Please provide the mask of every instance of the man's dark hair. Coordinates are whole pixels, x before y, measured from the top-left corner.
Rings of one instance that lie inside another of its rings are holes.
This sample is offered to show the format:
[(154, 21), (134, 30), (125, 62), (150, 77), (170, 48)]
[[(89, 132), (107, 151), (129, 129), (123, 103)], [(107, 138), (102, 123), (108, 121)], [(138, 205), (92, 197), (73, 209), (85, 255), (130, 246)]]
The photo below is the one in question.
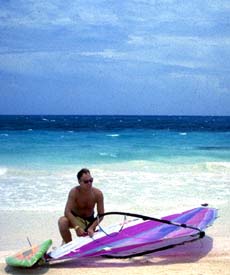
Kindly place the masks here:
[(90, 173), (89, 169), (85, 168), (82, 169), (77, 173), (77, 177), (79, 181), (84, 173), (85, 174), (89, 173), (90, 175)]

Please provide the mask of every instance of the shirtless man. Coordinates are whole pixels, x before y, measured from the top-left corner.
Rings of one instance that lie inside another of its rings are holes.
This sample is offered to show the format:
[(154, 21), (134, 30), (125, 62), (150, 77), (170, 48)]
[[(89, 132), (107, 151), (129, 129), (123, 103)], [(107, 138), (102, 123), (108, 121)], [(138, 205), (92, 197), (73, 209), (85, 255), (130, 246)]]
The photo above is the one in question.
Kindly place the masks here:
[[(102, 219), (94, 219), (94, 211), (95, 205), (97, 208), (97, 214), (103, 214), (104, 210), (103, 193), (99, 189), (92, 187), (93, 179), (88, 169), (84, 168), (79, 171), (77, 175), (79, 185), (75, 187), (70, 190), (68, 198), (65, 209), (64, 216), (60, 217), (58, 222), (59, 230), (64, 242), (67, 243), (71, 241), (72, 239), (70, 228), (74, 228), (76, 232), (77, 236), (84, 236), (88, 235), (92, 237), (94, 233), (96, 227), (101, 220)], [(87, 228), (90, 223), (93, 224), (88, 228)]]

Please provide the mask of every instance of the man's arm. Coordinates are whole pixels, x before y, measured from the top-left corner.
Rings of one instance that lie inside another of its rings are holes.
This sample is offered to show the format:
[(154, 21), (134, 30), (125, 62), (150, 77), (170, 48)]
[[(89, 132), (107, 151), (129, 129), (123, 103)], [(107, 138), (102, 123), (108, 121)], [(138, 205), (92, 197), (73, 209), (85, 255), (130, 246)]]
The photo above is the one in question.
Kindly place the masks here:
[(64, 213), (66, 217), (67, 217), (70, 222), (71, 226), (75, 229), (78, 236), (84, 236), (88, 234), (83, 230), (83, 229), (79, 227), (77, 223), (76, 218), (72, 213), (71, 211), (75, 208), (76, 200), (76, 190), (72, 189), (69, 193), (68, 199), (66, 204), (65, 211)]
[(64, 214), (68, 219), (70, 222), (72, 227), (73, 227), (77, 226), (75, 217), (74, 216), (71, 211), (73, 209), (74, 209), (75, 200), (75, 196), (73, 188), (69, 193), (67, 201), (65, 208)]
[[(99, 190), (97, 190), (97, 198), (96, 202), (97, 206), (97, 214), (103, 214), (104, 212), (104, 202), (103, 193)], [(87, 229), (89, 230), (87, 230), (90, 237), (92, 237), (97, 226), (101, 221), (104, 218), (102, 217), (100, 218), (95, 220), (92, 225)]]

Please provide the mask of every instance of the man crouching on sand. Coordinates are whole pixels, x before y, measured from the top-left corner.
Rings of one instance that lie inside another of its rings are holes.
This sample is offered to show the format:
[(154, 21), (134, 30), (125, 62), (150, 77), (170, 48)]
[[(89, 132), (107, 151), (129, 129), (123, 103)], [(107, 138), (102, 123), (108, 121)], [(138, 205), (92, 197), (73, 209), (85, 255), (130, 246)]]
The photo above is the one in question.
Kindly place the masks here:
[[(68, 198), (65, 209), (64, 216), (60, 217), (58, 222), (59, 230), (65, 244), (73, 240), (71, 235), (70, 228), (74, 228), (76, 232), (77, 236), (84, 236), (88, 235), (92, 237), (97, 226), (101, 219), (96, 219), (94, 216), (94, 209), (97, 205), (97, 214), (104, 214), (104, 208), (103, 193), (98, 189), (92, 186), (93, 181), (89, 169), (83, 168), (78, 172), (77, 176), (79, 185), (71, 189), (69, 193)], [(88, 227), (91, 222), (92, 224)]]

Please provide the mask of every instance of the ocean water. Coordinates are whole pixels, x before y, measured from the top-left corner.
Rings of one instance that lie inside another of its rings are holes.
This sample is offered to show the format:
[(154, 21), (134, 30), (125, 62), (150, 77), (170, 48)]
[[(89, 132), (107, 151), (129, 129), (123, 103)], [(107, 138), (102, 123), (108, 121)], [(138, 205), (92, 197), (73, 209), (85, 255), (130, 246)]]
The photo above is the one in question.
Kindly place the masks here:
[(32, 210), (63, 211), (69, 190), (77, 184), (76, 173), (83, 167), (89, 168), (94, 178), (94, 185), (102, 190), (104, 194), (106, 211), (128, 211), (152, 215), (160, 215), (198, 206), (202, 203), (207, 203), (221, 210), (225, 217), (229, 217), (228, 211), (230, 204), (230, 117), (222, 117), (132, 116), (0, 116), (0, 210)]

